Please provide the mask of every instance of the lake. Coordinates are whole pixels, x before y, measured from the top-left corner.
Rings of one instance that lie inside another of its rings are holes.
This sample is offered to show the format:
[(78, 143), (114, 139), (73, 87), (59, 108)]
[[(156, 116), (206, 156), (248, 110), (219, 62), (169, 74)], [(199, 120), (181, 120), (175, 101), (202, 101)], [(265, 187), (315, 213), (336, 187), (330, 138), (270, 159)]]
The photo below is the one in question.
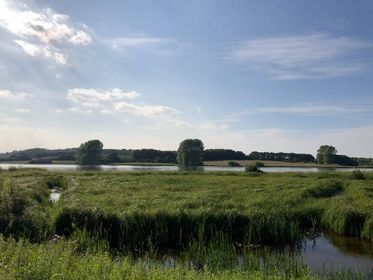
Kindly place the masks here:
[[(101, 165), (97, 166), (97, 170), (108, 171), (165, 171), (163, 172), (172, 171), (179, 171), (179, 166), (170, 166), (154, 165), (150, 166), (136, 165)], [(39, 164), (17, 163), (0, 163), (0, 168), (6, 170), (11, 167), (22, 168), (38, 168), (55, 171), (68, 171), (85, 170), (88, 168), (72, 164)], [(340, 172), (351, 172), (357, 168), (327, 168), (307, 167), (262, 167), (259, 169), (265, 172), (269, 173), (300, 172), (312, 173), (321, 172), (331, 172), (335, 171)], [(208, 171), (212, 172), (216, 171), (235, 172), (242, 172), (246, 169), (244, 167), (204, 166), (197, 169), (203, 171)], [(373, 168), (358, 168), (359, 169), (364, 172), (372, 172)]]

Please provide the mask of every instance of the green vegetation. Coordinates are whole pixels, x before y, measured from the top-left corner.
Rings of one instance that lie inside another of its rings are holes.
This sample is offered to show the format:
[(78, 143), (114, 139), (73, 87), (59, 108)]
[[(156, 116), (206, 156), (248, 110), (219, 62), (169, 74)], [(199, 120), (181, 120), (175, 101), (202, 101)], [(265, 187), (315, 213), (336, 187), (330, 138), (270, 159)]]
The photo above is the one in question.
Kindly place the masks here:
[(264, 164), (261, 162), (256, 162), (245, 166), (245, 171), (248, 172), (263, 172), (258, 168), (263, 167), (264, 167)]
[(229, 161), (228, 164), (228, 166), (233, 167), (240, 167), (241, 166), (238, 162), (234, 161)]
[(244, 153), (240, 151), (236, 151), (229, 149), (205, 149), (203, 153), (203, 160), (206, 161), (226, 160), (243, 160), (247, 159), (247, 157)]
[(322, 164), (329, 164), (333, 163), (332, 158), (333, 160), (333, 157), (337, 152), (336, 148), (332, 146), (328, 145), (323, 145), (318, 149), (316, 159), (317, 163)]
[[(315, 159), (311, 154), (297, 153), (288, 153), (280, 152), (276, 153), (270, 152), (259, 152), (255, 151), (247, 155), (240, 151), (235, 151), (231, 149), (205, 149), (202, 153), (202, 160), (209, 165), (214, 165), (214, 162), (225, 161), (235, 161), (244, 166), (246, 161), (264, 161), (270, 163), (268, 166), (287, 166), (296, 164), (309, 166), (315, 164)], [(139, 163), (137, 164), (152, 163), (173, 164), (177, 163), (177, 151), (164, 151), (153, 149), (103, 149), (99, 160), (100, 164)], [(0, 153), (0, 162), (14, 162), (38, 164), (65, 163), (69, 164), (77, 162), (77, 158), (78, 152), (82, 150), (81, 148), (58, 149), (51, 150), (36, 148), (4, 153)], [(373, 158), (351, 158), (345, 155), (337, 155), (334, 146), (323, 145), (319, 148), (317, 160), (318, 164), (330, 164), (346, 166), (373, 166)], [(329, 148), (332, 153), (325, 151)]]
[(77, 159), (77, 163), (80, 165), (99, 165), (102, 161), (103, 143), (98, 140), (91, 140), (81, 144), (78, 150)]
[[(0, 232), (4, 237), (0, 237), (0, 279), (42, 279), (93, 279), (103, 275), (108, 279), (128, 278), (135, 279), (264, 279), (319, 279), (302, 262), (296, 254), (265, 250), (265, 246), (296, 245), (308, 231), (330, 230), (343, 235), (356, 236), (373, 241), (373, 175), (366, 173), (363, 180), (350, 173), (324, 173), (312, 174), (290, 173), (282, 174), (246, 173), (144, 172), (50, 172), (36, 169), (28, 170), (0, 171)], [(49, 188), (62, 188), (61, 200), (54, 206), (48, 199)], [(333, 274), (330, 279), (358, 279), (347, 272), (342, 275)], [(64, 237), (55, 243), (50, 241), (55, 233)]]
[(204, 146), (201, 140), (197, 139), (186, 139), (180, 143), (177, 153), (177, 160), (180, 166), (181, 167), (186, 169), (191, 168), (192, 168), (203, 165), (202, 160), (204, 148)]
[(356, 166), (359, 164), (356, 160), (345, 155), (337, 155), (337, 151), (335, 147), (328, 145), (322, 145), (318, 150), (316, 160), (318, 164), (336, 164), (344, 166)]
[(292, 162), (307, 163), (314, 162), (315, 158), (310, 154), (290, 153), (285, 153), (281, 152), (277, 153), (269, 152), (261, 152), (253, 151), (255, 152), (251, 152), (248, 156), (247, 159), (251, 160), (270, 161)]

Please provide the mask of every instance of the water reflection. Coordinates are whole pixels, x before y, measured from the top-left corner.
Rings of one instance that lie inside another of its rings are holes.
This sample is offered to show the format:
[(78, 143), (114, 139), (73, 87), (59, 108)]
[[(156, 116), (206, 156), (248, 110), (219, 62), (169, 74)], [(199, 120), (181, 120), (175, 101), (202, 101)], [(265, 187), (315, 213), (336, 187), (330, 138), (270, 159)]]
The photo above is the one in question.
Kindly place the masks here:
[[(19, 168), (37, 168), (49, 170), (60, 171), (90, 170), (99, 171), (97, 170), (106, 171), (157, 171), (172, 172), (180, 170), (179, 166), (149, 165), (150, 166), (136, 165), (111, 165), (89, 166), (81, 166), (73, 164), (32, 164), (24, 163), (20, 164), (16, 163), (0, 163), (0, 169)], [(350, 172), (357, 169), (355, 168), (327, 168), (305, 167), (261, 167), (260, 170), (267, 173), (275, 173), (298, 172), (310, 173), (325, 172)], [(192, 169), (194, 171), (223, 172), (244, 172), (246, 168), (242, 167), (214, 166), (201, 166)], [(364, 172), (372, 172), (373, 168), (360, 168), (358, 169)], [(182, 169), (182, 171), (190, 171), (191, 169)]]
[(314, 270), (320, 272), (334, 271), (342, 268), (345, 269), (357, 270), (366, 273), (373, 273), (373, 244), (367, 241), (361, 240), (357, 238), (346, 237), (330, 233), (324, 233), (313, 239), (305, 239), (302, 249), (301, 255), (306, 265), (307, 265)]

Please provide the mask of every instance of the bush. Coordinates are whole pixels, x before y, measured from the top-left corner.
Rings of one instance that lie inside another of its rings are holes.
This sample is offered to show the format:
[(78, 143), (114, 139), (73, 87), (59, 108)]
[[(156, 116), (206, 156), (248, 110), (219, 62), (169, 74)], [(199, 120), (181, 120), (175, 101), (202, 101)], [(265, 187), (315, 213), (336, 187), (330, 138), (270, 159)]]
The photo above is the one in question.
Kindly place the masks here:
[(360, 170), (358, 169), (354, 170), (353, 170), (352, 174), (352, 178), (358, 180), (365, 180), (366, 178), (365, 174)]
[(341, 182), (337, 181), (328, 181), (324, 182), (321, 182), (319, 185), (308, 188), (303, 194), (304, 197), (308, 197), (321, 198), (331, 197), (336, 195), (343, 191), (343, 185)]
[(228, 164), (230, 167), (238, 167), (241, 165), (237, 162), (233, 161), (229, 161)]
[(265, 164), (261, 162), (257, 162), (254, 164), (258, 167), (264, 167), (265, 165)]
[(68, 183), (66, 179), (62, 176), (61, 175), (57, 176), (50, 176), (45, 179), (45, 183), (48, 188), (50, 189), (59, 188), (64, 189), (67, 187)]
[(261, 162), (255, 162), (255, 164), (251, 164), (246, 166), (245, 169), (246, 172), (264, 172), (260, 170), (259, 167), (264, 167), (264, 164)]

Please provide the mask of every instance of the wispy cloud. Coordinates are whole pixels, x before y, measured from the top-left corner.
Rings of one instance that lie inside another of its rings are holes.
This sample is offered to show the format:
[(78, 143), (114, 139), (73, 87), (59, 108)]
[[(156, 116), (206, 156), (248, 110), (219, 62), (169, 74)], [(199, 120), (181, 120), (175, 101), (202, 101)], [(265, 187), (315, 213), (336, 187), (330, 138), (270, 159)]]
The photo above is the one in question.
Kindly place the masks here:
[(139, 117), (163, 119), (165, 121), (173, 123), (178, 126), (181, 122), (170, 117), (179, 113), (179, 111), (171, 107), (163, 105), (149, 105), (140, 103), (130, 102), (128, 101), (141, 97), (141, 94), (135, 91), (124, 91), (118, 88), (109, 89), (79, 88), (69, 89), (67, 95), (67, 99), (73, 102), (74, 106), (70, 108), (70, 112), (81, 113), (90, 113), (97, 112), (108, 115), (115, 113), (124, 113)]
[(349, 113), (360, 113), (373, 112), (373, 106), (349, 106), (327, 105), (298, 104), (300, 105), (284, 107), (265, 107), (259, 108), (252, 110), (250, 114), (261, 113), (273, 113), (288, 114), (292, 114), (302, 116), (327, 116), (344, 114)]
[(115, 103), (114, 106), (115, 110), (125, 112), (132, 114), (136, 116), (149, 117), (165, 116), (177, 114), (179, 112), (175, 109), (171, 107), (162, 105), (141, 105), (130, 103), (123, 101), (121, 102)]
[(82, 88), (74, 88), (68, 90), (67, 98), (72, 101), (83, 106), (88, 107), (97, 108), (101, 108), (105, 107), (108, 103), (113, 104), (113, 102), (117, 102), (124, 99), (133, 99), (141, 96), (141, 94), (135, 91), (124, 91), (118, 88), (106, 89), (108, 90), (89, 88), (88, 89)]
[(114, 50), (120, 53), (125, 53), (131, 51), (137, 51), (146, 52), (162, 56), (177, 55), (183, 54), (186, 51), (193, 49), (195, 47), (191, 44), (186, 42), (181, 42), (176, 40), (172, 38), (154, 37), (155, 36), (140, 35), (142, 36), (124, 36), (107, 39), (103, 40), (104, 44)]
[(366, 48), (372, 48), (373, 44), (346, 37), (337, 37), (323, 33), (320, 34), (314, 34), (298, 36), (287, 36), (253, 39), (233, 44), (228, 54), (227, 59), (243, 65), (252, 71), (256, 71), (266, 74), (272, 79), (282, 80), (305, 79), (319, 79), (343, 76), (347, 76), (362, 70), (365, 65), (360, 61), (359, 52)]
[(112, 44), (113, 49), (130, 48), (138, 48), (152, 46), (171, 42), (171, 40), (162, 38), (145, 36), (138, 36), (134, 37), (121, 37), (115, 38), (111, 40)]
[(0, 100), (13, 101), (22, 101), (26, 99), (32, 98), (33, 96), (32, 94), (25, 92), (16, 92), (8, 90), (0, 90)]
[(74, 46), (82, 46), (90, 44), (92, 40), (91, 36), (84, 30), (84, 26), (77, 28), (77, 24), (74, 24), (67, 15), (57, 13), (51, 9), (43, 9), (39, 11), (33, 11), (25, 5), (10, 5), (8, 1), (4, 0), (0, 0), (0, 26), (19, 38), (13, 41), (28, 55), (33, 56), (40, 56), (54, 61), (59, 64), (68, 64), (69, 50)]
[(17, 112), (22, 113), (29, 113), (32, 111), (30, 109), (26, 108), (19, 108), (18, 107)]

